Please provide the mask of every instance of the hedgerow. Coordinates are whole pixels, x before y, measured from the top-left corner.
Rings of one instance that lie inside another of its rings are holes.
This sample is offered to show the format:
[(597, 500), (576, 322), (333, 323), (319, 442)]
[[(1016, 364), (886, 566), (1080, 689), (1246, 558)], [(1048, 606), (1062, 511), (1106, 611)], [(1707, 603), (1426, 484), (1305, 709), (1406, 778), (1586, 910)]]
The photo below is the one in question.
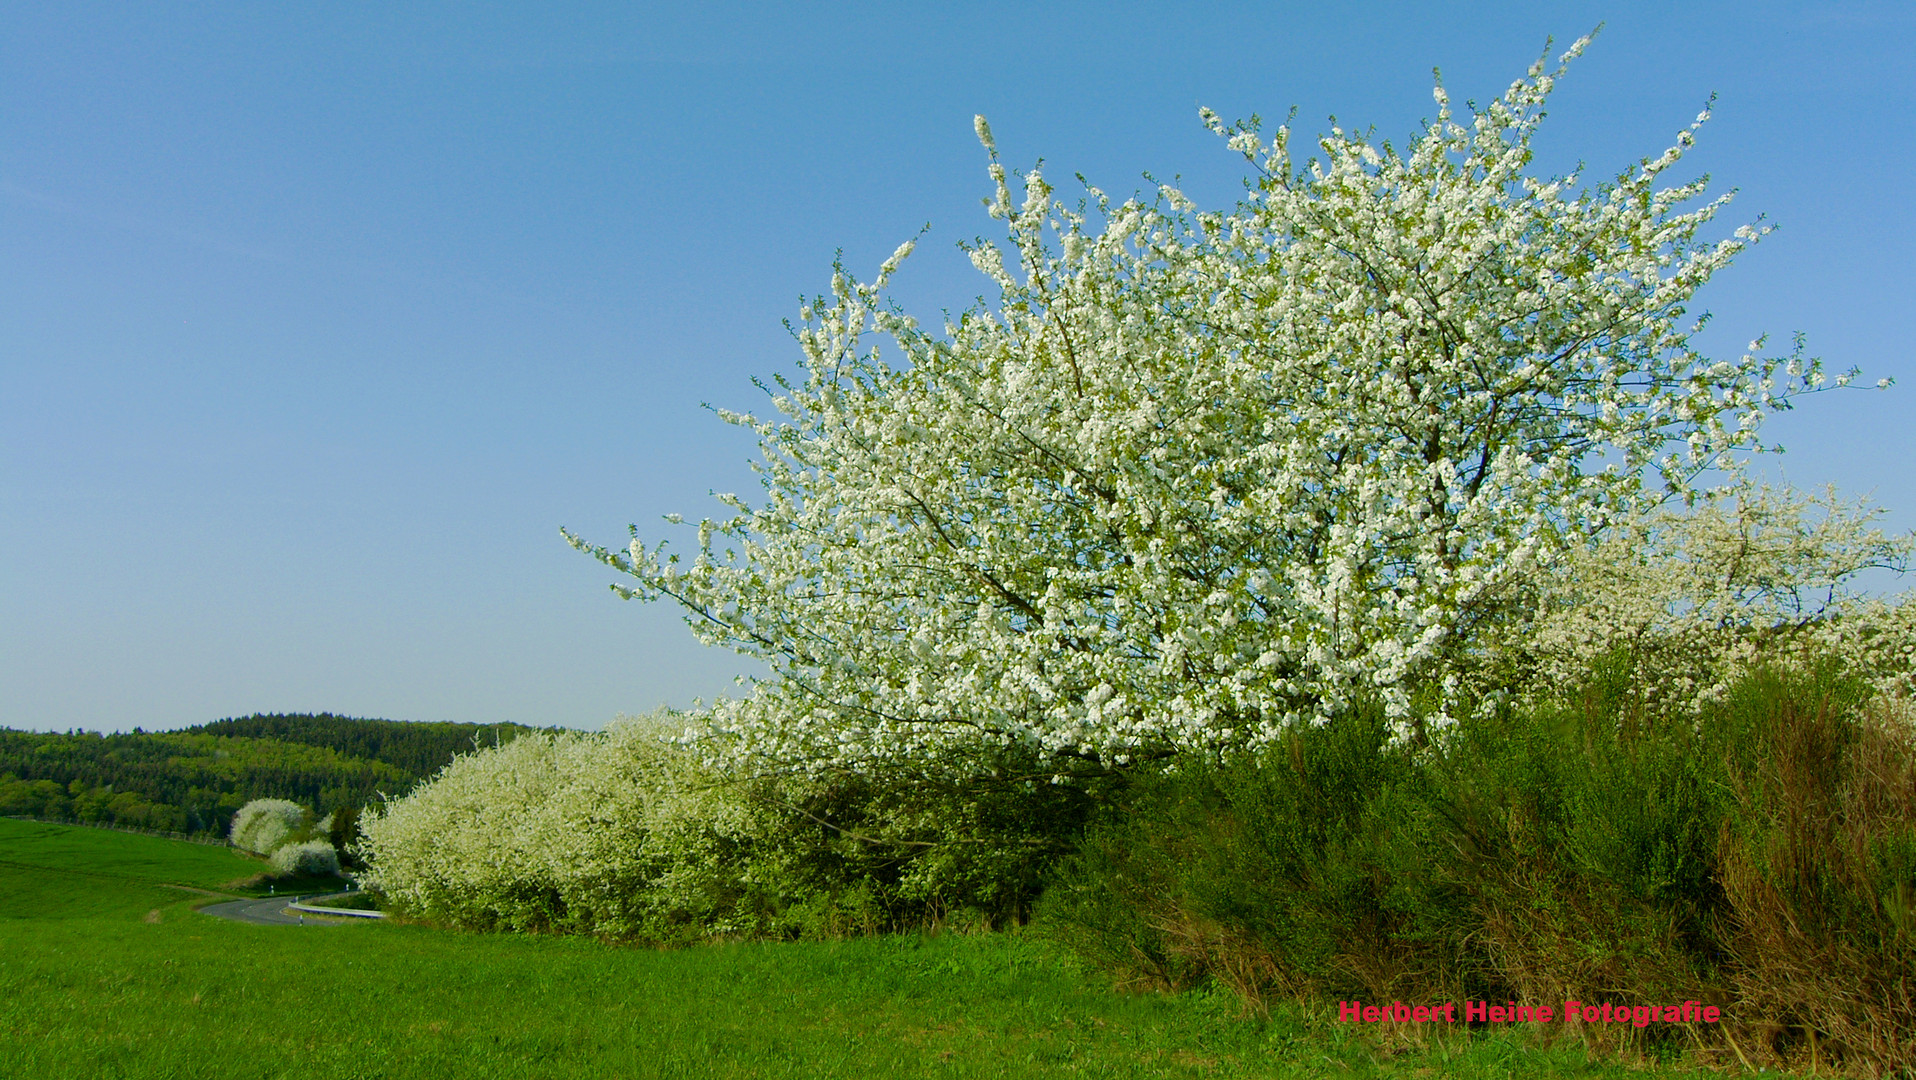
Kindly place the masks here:
[(664, 942), (738, 936), (824, 936), (916, 926), (951, 920), (997, 925), (1024, 918), (1038, 892), (1043, 864), (1063, 850), (1086, 809), (1086, 792), (1005, 777), (1002, 782), (933, 786), (854, 775), (793, 777), (732, 773), (705, 762), (696, 748), (670, 741), (655, 718), (617, 722), (602, 733), (534, 734), (459, 758), (426, 786), (365, 814), (358, 852), (369, 866), (361, 879), (397, 909), (460, 926), (583, 933)]

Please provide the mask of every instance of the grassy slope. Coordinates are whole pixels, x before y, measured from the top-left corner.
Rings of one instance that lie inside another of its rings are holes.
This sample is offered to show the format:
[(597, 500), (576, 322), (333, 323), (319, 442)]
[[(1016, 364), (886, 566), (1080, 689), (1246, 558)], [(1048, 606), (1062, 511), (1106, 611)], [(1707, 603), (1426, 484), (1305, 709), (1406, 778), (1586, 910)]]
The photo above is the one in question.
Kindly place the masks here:
[[(230, 884), (260, 872), (265, 864), (228, 848), (78, 826), (0, 819), (0, 920), (110, 917), (143, 912), (180, 901), (190, 894), (164, 886), (171, 884), (203, 889), (232, 891)], [(10, 925), (0, 933), (21, 930)]]
[[(1622, 1068), (1585, 1066), (1577, 1049), (1544, 1054), (1505, 1038), (1459, 1041), (1449, 1050), (1387, 1058), (1322, 1018), (1243, 1019), (1225, 996), (1117, 996), (1092, 983), (1044, 945), (1015, 936), (868, 939), (836, 944), (744, 945), (662, 953), (569, 939), (451, 934), (417, 926), (365, 924), (323, 929), (242, 925), (195, 914), (184, 894), (155, 882), (216, 885), (239, 859), (222, 849), (102, 831), (0, 822), (0, 1077), (438, 1077), (1185, 1076), (1627, 1076)], [(54, 918), (35, 912), (34, 898), (55, 908)]]

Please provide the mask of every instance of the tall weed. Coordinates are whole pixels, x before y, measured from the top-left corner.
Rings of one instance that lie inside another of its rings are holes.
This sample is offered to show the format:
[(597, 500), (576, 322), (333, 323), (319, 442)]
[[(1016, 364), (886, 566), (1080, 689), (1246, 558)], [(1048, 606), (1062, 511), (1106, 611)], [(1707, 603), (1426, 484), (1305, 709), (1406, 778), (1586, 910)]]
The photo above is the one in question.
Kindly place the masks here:
[[(1753, 669), (1697, 717), (1632, 692), (1629, 657), (1610, 657), (1554, 702), (1470, 719), (1435, 746), (1392, 744), (1381, 714), (1360, 708), (1320, 728), (1302, 729), (1254, 757), (1193, 763), (1138, 780), (1120, 806), (1098, 818), (1046, 897), (1045, 924), (1124, 985), (1176, 987), (1215, 981), (1259, 1005), (1276, 996), (1376, 1000), (1606, 1001), (1635, 1005), (1697, 999), (1723, 1007), (1730, 1052), (1758, 1064), (1809, 1064), (1871, 1075), (1916, 1065), (1916, 750), (1909, 711), (1871, 702), (1871, 682), (1823, 663)], [(1556, 1029), (1605, 1050), (1663, 1053), (1681, 1033), (1580, 1025)]]
[(1381, 709), (1348, 713), (1321, 727), (1300, 729), (1258, 758), (1234, 761), (1181, 761), (1176, 771), (1141, 781), (1122, 806), (1094, 826), (1077, 853), (1064, 863), (1046, 900), (1051, 930), (1130, 984), (1179, 988), (1214, 977), (1252, 998), (1270, 988), (1297, 994), (1403, 995), (1444, 962), (1445, 936), (1426, 925), (1435, 908), (1424, 902), (1428, 880), (1401, 872), (1406, 845), (1415, 851), (1430, 827), (1427, 776), (1407, 749), (1393, 744)]
[(1762, 1049), (1854, 1061), (1883, 1074), (1916, 1063), (1916, 943), (1911, 936), (1916, 888), (1916, 751), (1907, 704), (1878, 704), (1855, 720), (1823, 702), (1785, 699), (1769, 718), (1774, 728), (1766, 757), (1738, 762), (1732, 775), (1737, 811), (1722, 825), (1720, 872), (1731, 915), (1724, 920), (1724, 945), (1733, 958), (1729, 975), (1740, 1005), (1759, 1024)]

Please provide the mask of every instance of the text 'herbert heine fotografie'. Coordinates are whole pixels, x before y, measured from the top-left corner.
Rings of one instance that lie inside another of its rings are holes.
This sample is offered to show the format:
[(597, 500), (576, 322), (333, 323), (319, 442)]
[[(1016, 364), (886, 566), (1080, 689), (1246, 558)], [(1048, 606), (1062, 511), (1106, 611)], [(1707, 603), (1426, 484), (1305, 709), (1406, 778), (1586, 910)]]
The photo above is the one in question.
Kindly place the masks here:
[(1619, 1005), (1608, 1002), (1589, 1003), (1569, 999), (1560, 1006), (1471, 1001), (1411, 1006), (1399, 1000), (1383, 1005), (1351, 1001), (1339, 1001), (1339, 1021), (1363, 1023), (1474, 1023), (1543, 1023), (1577, 1020), (1592, 1024), (1626, 1024), (1637, 1027), (1665, 1024), (1720, 1021), (1720, 1007), (1691, 1000), (1679, 1004), (1657, 1005)]

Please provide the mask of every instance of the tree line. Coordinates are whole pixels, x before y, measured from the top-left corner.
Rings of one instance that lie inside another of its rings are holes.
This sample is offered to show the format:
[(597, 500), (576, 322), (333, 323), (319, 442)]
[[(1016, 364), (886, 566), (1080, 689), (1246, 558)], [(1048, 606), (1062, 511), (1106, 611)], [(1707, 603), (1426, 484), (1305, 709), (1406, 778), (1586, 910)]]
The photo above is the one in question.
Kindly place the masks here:
[(0, 815), (113, 824), (190, 834), (224, 834), (238, 808), (257, 798), (285, 798), (312, 808), (317, 815), (356, 810), (379, 795), (400, 796), (447, 765), (459, 753), (512, 740), (530, 729), (510, 724), (411, 723), (325, 714), (263, 714), (225, 719), (174, 732), (31, 732), (0, 728)]

